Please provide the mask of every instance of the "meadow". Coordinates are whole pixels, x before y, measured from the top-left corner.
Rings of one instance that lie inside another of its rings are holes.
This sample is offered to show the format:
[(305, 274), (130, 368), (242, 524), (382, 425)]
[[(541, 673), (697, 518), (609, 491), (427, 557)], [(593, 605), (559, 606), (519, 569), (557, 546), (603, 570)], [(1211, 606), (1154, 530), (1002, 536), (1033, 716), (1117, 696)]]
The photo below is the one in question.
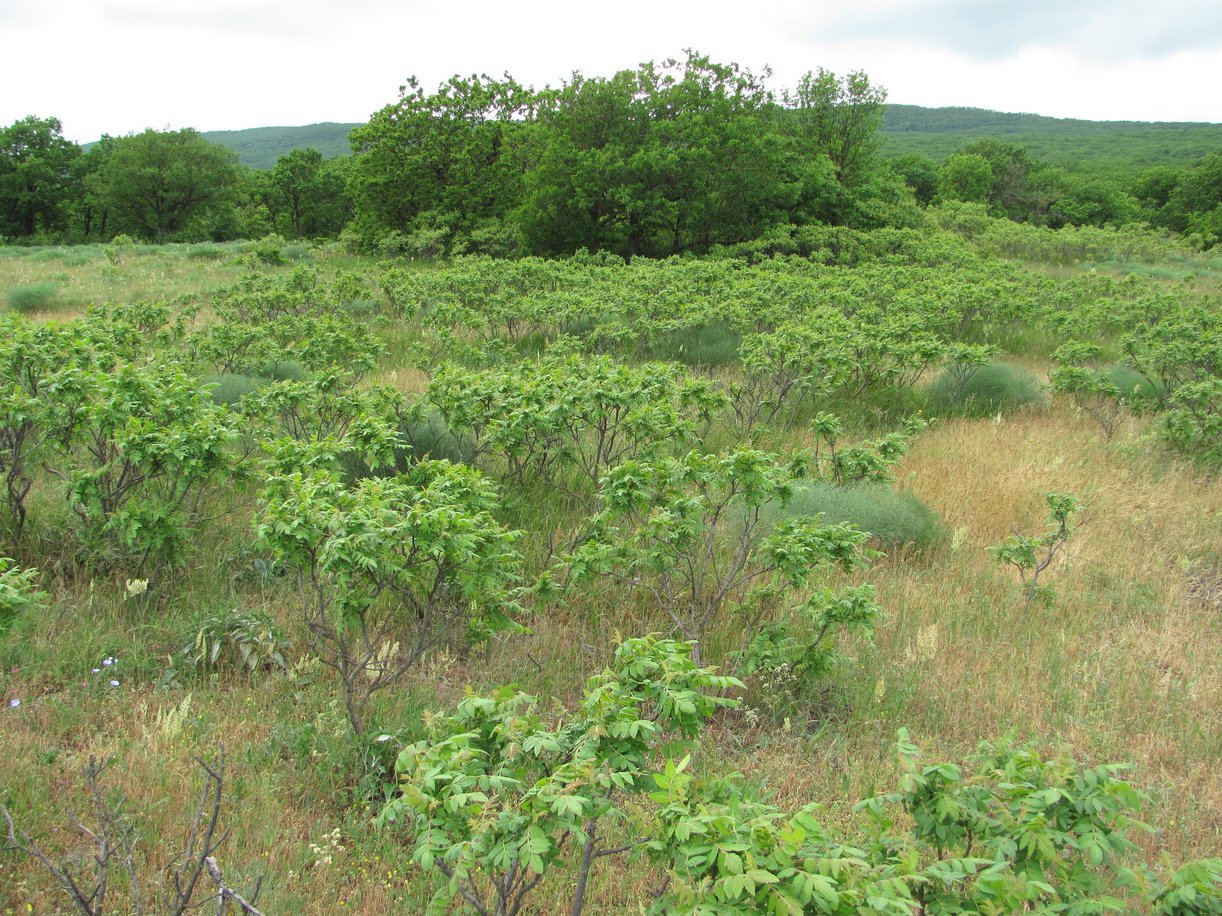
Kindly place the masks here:
[[(89, 880), (99, 818), (118, 840), (107, 891), (111, 910), (128, 913), (138, 884), (150, 911), (172, 911), (206, 763), (225, 762), (217, 859), (226, 883), (268, 913), (521, 912), (588, 912), (1219, 912), (1222, 896), (1222, 432), (1222, 265), (1144, 230), (1045, 230), (947, 209), (918, 229), (819, 229), (677, 259), (371, 259), (325, 244), (104, 245), (0, 250), (0, 372), (13, 396), (1, 419), (7, 487), (0, 570), (0, 794), (16, 849), (0, 851), (0, 913), (72, 912), (70, 896), (32, 848)], [(1060, 544), (1048, 519), (1048, 493), (1077, 499)], [(82, 775), (90, 760), (112, 761), (96, 796)], [(1033, 563), (998, 562), (1004, 546), (1031, 547)], [(182, 909), (220, 887), (205, 875)]]

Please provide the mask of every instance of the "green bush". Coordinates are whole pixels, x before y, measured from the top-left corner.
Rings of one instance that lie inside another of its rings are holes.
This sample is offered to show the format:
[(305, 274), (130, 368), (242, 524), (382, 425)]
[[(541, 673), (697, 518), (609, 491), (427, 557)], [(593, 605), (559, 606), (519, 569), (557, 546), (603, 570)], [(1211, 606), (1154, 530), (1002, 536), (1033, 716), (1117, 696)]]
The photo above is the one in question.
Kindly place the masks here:
[(203, 385), (213, 386), (210, 392), (210, 397), (215, 404), (233, 407), (237, 405), (241, 399), (254, 393), (268, 383), (267, 378), (230, 373), (221, 375), (205, 376), (200, 380)]
[(53, 306), (57, 300), (58, 290), (54, 283), (42, 282), (13, 288), (7, 295), (7, 303), (13, 311), (23, 314), (28, 314), (47, 309)]
[(22, 612), (46, 606), (47, 595), (36, 587), (39, 574), (36, 569), (19, 567), (10, 559), (0, 556), (0, 634), (4, 633)]
[(283, 251), (286, 243), (284, 238), (272, 232), (263, 238), (249, 242), (245, 247), (245, 255), (253, 263), (260, 263), (268, 265), (278, 265), (284, 263)]
[(224, 664), (244, 674), (252, 675), (262, 671), (277, 670), (288, 671), (288, 664), (285, 657), (290, 644), (271, 618), (263, 612), (235, 610), (215, 614), (201, 620), (192, 639), (182, 650), (182, 655), (190, 667), (198, 671), (215, 671)]
[(934, 415), (980, 417), (1013, 410), (1041, 402), (1043, 398), (1041, 382), (1035, 374), (1023, 368), (1005, 362), (995, 362), (981, 367), (964, 380), (944, 370), (935, 378), (929, 389), (929, 409)]
[(939, 516), (910, 491), (896, 491), (884, 483), (864, 483), (848, 487), (817, 481), (798, 488), (789, 504), (784, 507), (777, 506), (771, 514), (773, 523), (784, 518), (821, 514), (826, 524), (848, 523), (870, 533), (876, 542), (886, 548), (893, 549), (909, 546), (921, 551), (939, 542), (946, 530)]

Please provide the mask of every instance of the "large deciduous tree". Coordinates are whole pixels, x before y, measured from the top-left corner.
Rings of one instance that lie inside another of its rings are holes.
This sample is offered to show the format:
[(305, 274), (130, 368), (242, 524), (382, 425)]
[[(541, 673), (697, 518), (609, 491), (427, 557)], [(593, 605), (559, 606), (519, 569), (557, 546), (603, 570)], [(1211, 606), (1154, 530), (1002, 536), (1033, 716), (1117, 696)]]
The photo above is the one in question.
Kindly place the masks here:
[(849, 189), (868, 180), (880, 143), (879, 130), (883, 122), (886, 89), (872, 85), (864, 71), (854, 71), (842, 78), (830, 71), (819, 68), (802, 76), (795, 93), (786, 95), (786, 104), (793, 111), (792, 124), (804, 153), (810, 156), (825, 156), (833, 164), (838, 181)]
[(523, 164), (514, 153), (517, 141), (532, 113), (535, 95), (507, 76), (502, 80), (475, 74), (468, 78), (455, 76), (428, 95), (413, 76), (400, 91), (400, 100), (374, 113), (368, 124), (352, 131), (351, 140), (355, 154), (350, 185), (355, 196), (360, 232), (369, 242), (385, 232), (409, 233), (443, 227), (447, 234), (469, 233), (485, 222), (503, 217), (519, 200)]
[[(107, 161), (101, 167), (98, 177), (99, 196), (108, 205), (112, 228), (160, 242), (182, 235), (192, 221), (218, 215), (226, 206), (231, 206), (241, 175), (236, 152), (205, 140), (194, 128), (176, 131), (148, 131), (116, 139)], [(202, 228), (198, 234), (208, 234)]]
[(58, 119), (29, 116), (0, 130), (0, 236), (29, 237), (41, 230), (58, 229), (64, 218), (64, 206), (73, 191), (73, 163), (80, 155), (79, 145), (62, 137), (62, 124)]
[(262, 174), (261, 190), (274, 227), (285, 235), (296, 238), (336, 235), (350, 216), (350, 207), (345, 185), (345, 161), (325, 161), (321, 152), (312, 148), (298, 148), (290, 151), (279, 157), (273, 169)]
[(520, 216), (529, 247), (544, 253), (569, 253), (578, 248), (611, 250), (629, 257), (639, 254), (665, 256), (753, 238), (775, 224), (786, 222), (800, 189), (784, 137), (775, 129), (775, 106), (761, 79), (735, 64), (723, 65), (690, 51), (685, 60), (643, 65), (607, 79), (577, 76), (546, 100), (539, 111), (541, 158), (527, 176), (527, 195)]

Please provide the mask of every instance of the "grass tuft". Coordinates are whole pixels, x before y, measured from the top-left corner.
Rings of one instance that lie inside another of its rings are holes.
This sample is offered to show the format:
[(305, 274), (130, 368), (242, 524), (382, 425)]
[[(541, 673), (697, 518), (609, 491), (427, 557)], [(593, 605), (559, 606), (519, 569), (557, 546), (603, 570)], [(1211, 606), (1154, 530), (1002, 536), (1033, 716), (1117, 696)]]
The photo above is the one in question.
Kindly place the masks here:
[(870, 533), (878, 544), (889, 549), (911, 548), (917, 550), (925, 550), (942, 542), (946, 530), (941, 518), (912, 491), (896, 491), (886, 484), (865, 484), (849, 487), (838, 486), (824, 482), (813, 482), (797, 491), (793, 499), (786, 507), (777, 509), (776, 518), (821, 514), (827, 523), (850, 523)]
[(1004, 362), (995, 362), (982, 367), (962, 382), (953, 375), (944, 371), (935, 378), (929, 389), (929, 409), (931, 414), (938, 416), (957, 416), (982, 417), (1011, 411), (1042, 402), (1044, 395), (1039, 378), (1029, 370)]
[(58, 288), (55, 284), (47, 282), (41, 282), (13, 288), (7, 295), (7, 303), (12, 310), (21, 314), (30, 314), (48, 309), (54, 306), (58, 298)]

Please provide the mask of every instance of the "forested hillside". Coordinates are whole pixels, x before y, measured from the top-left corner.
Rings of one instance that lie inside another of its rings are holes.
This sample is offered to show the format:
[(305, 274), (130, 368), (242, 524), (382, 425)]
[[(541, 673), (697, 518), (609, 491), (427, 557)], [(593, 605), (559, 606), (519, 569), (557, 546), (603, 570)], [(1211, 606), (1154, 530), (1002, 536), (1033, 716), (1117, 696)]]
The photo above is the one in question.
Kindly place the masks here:
[(230, 131), (206, 131), (201, 134), (206, 140), (230, 148), (236, 152), (241, 163), (253, 169), (272, 169), (280, 157), (294, 149), (311, 148), (318, 150), (325, 159), (351, 154), (351, 148), (348, 138), (349, 132), (360, 124), (321, 122), (316, 124), (293, 127), (264, 127)]
[(940, 161), (971, 142), (982, 139), (999, 139), (1025, 148), (1033, 156), (1058, 165), (1081, 169), (1100, 168), (1135, 171), (1155, 166), (1187, 166), (1222, 147), (1222, 124), (1077, 120), (958, 107), (931, 108), (909, 105), (889, 104), (886, 109), (882, 130), (886, 140), (881, 148), (884, 155), (895, 157), (914, 153)]

